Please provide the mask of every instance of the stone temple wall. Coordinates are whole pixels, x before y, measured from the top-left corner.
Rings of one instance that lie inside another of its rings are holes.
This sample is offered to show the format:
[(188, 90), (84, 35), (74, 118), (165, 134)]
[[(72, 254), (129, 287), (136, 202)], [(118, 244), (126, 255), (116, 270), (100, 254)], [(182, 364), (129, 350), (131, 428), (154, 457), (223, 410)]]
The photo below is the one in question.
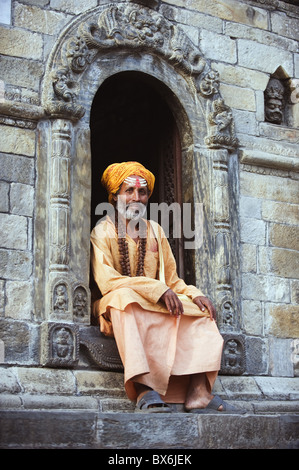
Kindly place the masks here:
[[(228, 150), (232, 155), (228, 164), (219, 140), (213, 157), (216, 167), (222, 169), (217, 188), (222, 187), (223, 181), (234, 198), (234, 211), (229, 222), (231, 233), (233, 255), (230, 260), (233, 284), (238, 285), (236, 302), (238, 311), (237, 333), (245, 340), (246, 374), (293, 377), (299, 374), (299, 227), (299, 147), (299, 57), (298, 50), (299, 28), (299, 12), (294, 3), (275, 0), (213, 0), (181, 0), (147, 1), (136, 2), (139, 8), (148, 8), (179, 29), (209, 64), (210, 71), (219, 72), (219, 92), (233, 117), (235, 135), (239, 143)], [(45, 344), (55, 333), (53, 325), (60, 318), (48, 316), (42, 309), (51, 302), (46, 285), (48, 280), (57, 287), (43, 262), (47, 257), (48, 224), (53, 194), (44, 186), (43, 171), (50, 171), (44, 160), (56, 132), (67, 142), (72, 133), (69, 123), (80, 126), (80, 117), (73, 118), (62, 112), (49, 114), (43, 100), (46, 70), (59, 47), (59, 39), (80, 17), (100, 7), (135, 3), (100, 0), (13, 0), (1, 3), (0, 22), (0, 224), (0, 331), (2, 362), (7, 365), (39, 365), (47, 354)], [(196, 188), (196, 170), (200, 155), (208, 155), (213, 146), (198, 144), (194, 151), (195, 183)], [(60, 317), (71, 328), (69, 332), (76, 339), (76, 329), (68, 315)], [(88, 296), (85, 279), (79, 279), (78, 288)], [(271, 116), (271, 98), (280, 111), (277, 116)], [(70, 299), (76, 287), (76, 277), (68, 293)], [(55, 128), (49, 122), (58, 116), (61, 120)], [(5, 6), (11, 3), (11, 15), (5, 15)], [(229, 341), (231, 332), (223, 325)], [(69, 150), (71, 163), (72, 143)], [(197, 117), (193, 116), (195, 129)]]

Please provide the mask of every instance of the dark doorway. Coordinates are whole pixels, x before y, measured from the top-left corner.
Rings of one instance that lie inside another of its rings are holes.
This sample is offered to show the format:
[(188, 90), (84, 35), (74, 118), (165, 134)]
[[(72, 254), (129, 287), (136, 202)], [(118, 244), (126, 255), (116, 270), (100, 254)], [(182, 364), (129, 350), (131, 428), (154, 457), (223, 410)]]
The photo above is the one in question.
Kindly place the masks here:
[[(164, 203), (170, 204), (174, 202), (182, 203), (181, 184), (181, 147), (178, 133), (174, 117), (165, 99), (166, 87), (158, 80), (148, 75), (138, 72), (123, 72), (112, 76), (103, 83), (96, 94), (92, 105), (90, 121), (91, 135), (92, 175), (91, 226), (94, 227), (99, 217), (95, 215), (96, 206), (101, 202), (107, 201), (107, 195), (100, 181), (103, 172), (108, 165), (115, 162), (130, 161), (138, 161), (155, 174), (156, 179), (154, 192), (149, 202)], [(183, 278), (183, 255), (179, 239), (174, 240), (170, 238), (171, 245), (177, 261), (179, 274)]]

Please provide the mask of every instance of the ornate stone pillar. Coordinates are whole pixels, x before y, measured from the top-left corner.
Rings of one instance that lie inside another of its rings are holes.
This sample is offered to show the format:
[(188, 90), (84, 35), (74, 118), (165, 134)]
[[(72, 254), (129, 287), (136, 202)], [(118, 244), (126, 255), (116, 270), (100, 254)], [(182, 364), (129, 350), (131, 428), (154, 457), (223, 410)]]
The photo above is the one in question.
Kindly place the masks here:
[(219, 314), (218, 322), (224, 341), (221, 369), (220, 374), (236, 375), (240, 375), (245, 372), (246, 363), (245, 358), (245, 340), (243, 336), (240, 332), (239, 317), (236, 306), (236, 302), (233, 297), (233, 290), (231, 272), (231, 255), (232, 251), (231, 228), (231, 220), (229, 190), (229, 182), (228, 165), (229, 153), (226, 149), (213, 151), (213, 170), (214, 192), (214, 244), (215, 254), (216, 300), (217, 310)]
[(79, 356), (79, 329), (73, 322), (73, 294), (72, 277), (69, 266), (70, 246), (70, 212), (71, 190), (71, 157), (72, 135), (72, 124), (70, 120), (64, 119), (56, 119), (51, 122), (49, 149), (50, 153), (49, 164), (48, 205), (48, 258), (46, 292), (46, 320), (41, 327), (41, 361), (43, 365), (51, 366), (68, 367), (75, 365), (78, 361)]

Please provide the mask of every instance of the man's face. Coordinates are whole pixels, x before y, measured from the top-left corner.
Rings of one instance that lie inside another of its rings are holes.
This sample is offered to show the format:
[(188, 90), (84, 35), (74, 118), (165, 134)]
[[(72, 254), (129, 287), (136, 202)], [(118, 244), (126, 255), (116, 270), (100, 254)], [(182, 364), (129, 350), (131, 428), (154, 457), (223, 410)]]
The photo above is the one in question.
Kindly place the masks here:
[(117, 201), (117, 209), (120, 213), (124, 217), (129, 220), (142, 218), (145, 214), (148, 201), (149, 198), (147, 185), (146, 181), (142, 178), (136, 175), (132, 175), (123, 182), (119, 191), (117, 195), (113, 196), (114, 200)]

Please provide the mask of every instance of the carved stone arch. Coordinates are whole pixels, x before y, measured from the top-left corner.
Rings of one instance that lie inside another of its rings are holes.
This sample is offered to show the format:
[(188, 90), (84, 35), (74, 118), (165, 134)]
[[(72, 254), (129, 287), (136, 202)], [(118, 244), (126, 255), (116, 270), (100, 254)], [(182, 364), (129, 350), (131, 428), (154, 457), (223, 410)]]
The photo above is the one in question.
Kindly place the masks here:
[[(175, 116), (181, 137), (186, 187), (184, 202), (204, 203), (204, 239), (203, 246), (195, 250), (193, 260), (196, 271), (196, 282), (212, 297), (218, 308), (220, 325), (236, 331), (239, 327), (239, 313), (234, 301), (235, 295), (232, 279), (232, 262), (236, 262), (236, 255), (232, 251), (232, 220), (230, 198), (236, 187), (230, 188), (229, 179), (230, 163), (229, 152), (235, 150), (238, 143), (234, 133), (234, 125), (231, 111), (225, 104), (219, 93), (219, 76), (202, 56), (200, 51), (180, 28), (166, 19), (156, 11), (133, 3), (122, 2), (98, 7), (79, 16), (67, 26), (60, 36), (49, 59), (44, 77), (42, 103), (49, 120), (40, 121), (40, 142), (38, 162), (38, 204), (36, 222), (37, 239), (36, 254), (37, 303), (36, 310), (44, 320), (51, 321), (51, 305), (53, 280), (59, 278), (68, 279), (68, 285), (88, 285), (89, 269), (89, 252), (90, 142), (89, 117), (92, 100), (97, 90), (107, 77), (125, 70), (139, 71), (154, 77), (165, 85), (165, 97)], [(37, 236), (45, 233), (44, 242)], [(229, 304), (229, 321), (225, 318)], [(71, 321), (77, 321), (76, 315), (72, 315)]]

